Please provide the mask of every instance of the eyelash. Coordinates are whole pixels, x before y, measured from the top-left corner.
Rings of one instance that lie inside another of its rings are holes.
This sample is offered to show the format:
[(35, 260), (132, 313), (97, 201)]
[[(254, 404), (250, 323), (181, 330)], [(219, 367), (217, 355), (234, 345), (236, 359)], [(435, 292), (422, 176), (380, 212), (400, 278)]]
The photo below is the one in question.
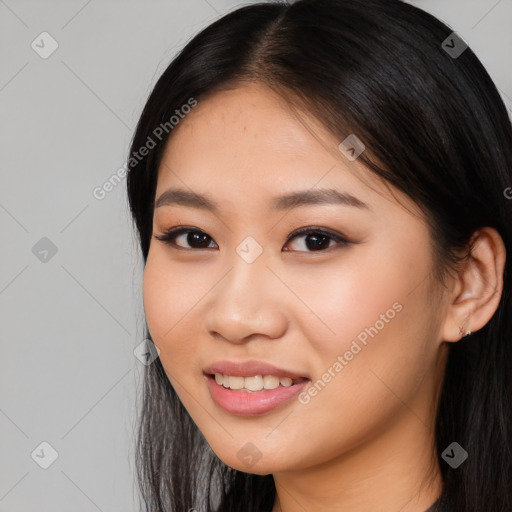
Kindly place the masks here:
[[(174, 248), (184, 250), (192, 250), (211, 249), (210, 247), (192, 248), (188, 248), (180, 246), (175, 243), (175, 239), (180, 235), (186, 233), (194, 233), (207, 236), (212, 241), (214, 240), (203, 231), (196, 228), (180, 226), (165, 231), (163, 235), (155, 235), (155, 238)], [(301, 228), (293, 232), (286, 241), (286, 245), (293, 239), (302, 235), (317, 234), (328, 237), (336, 242), (340, 246), (347, 246), (351, 244), (349, 240), (340, 234), (321, 228), (313, 226)], [(322, 249), (315, 251), (305, 250), (307, 251), (291, 251), (294, 252), (326, 252), (336, 247), (332, 246), (326, 249)]]

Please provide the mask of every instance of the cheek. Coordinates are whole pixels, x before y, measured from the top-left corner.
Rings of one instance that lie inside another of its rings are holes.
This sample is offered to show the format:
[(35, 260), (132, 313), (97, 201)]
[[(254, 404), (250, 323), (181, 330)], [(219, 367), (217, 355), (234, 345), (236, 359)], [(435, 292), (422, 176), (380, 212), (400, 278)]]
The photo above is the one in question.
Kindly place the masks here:
[[(165, 251), (150, 250), (144, 271), (142, 284), (144, 308), (147, 324), (153, 340), (162, 353), (161, 358), (163, 363), (170, 349), (178, 351), (183, 347), (189, 352), (194, 349), (194, 343), (198, 343), (198, 338), (193, 330), (198, 328), (197, 322), (193, 323), (194, 315), (194, 310), (207, 288), (203, 280), (195, 279), (187, 272), (170, 263), (165, 256)], [(179, 339), (181, 343), (175, 343)]]
[(411, 293), (421, 280), (418, 276), (428, 276), (430, 265), (430, 259), (414, 257), (410, 253), (400, 254), (392, 247), (381, 246), (344, 254), (336, 264), (314, 267), (302, 272), (289, 273), (283, 280), (294, 283), (293, 290), (302, 303), (292, 309), (295, 322), (301, 326), (306, 338), (319, 354), (343, 353), (357, 337), (364, 342), (365, 338), (369, 337), (368, 328), (373, 334), (377, 329), (380, 338), (384, 338), (383, 334), (390, 331), (393, 324), (403, 326), (405, 317), (424, 313), (424, 305), (415, 293)]
[(195, 373), (195, 357), (200, 351), (199, 324), (197, 320), (197, 310), (201, 298), (206, 293), (208, 284), (205, 279), (197, 279), (190, 275), (190, 271), (184, 271), (175, 264), (171, 264), (163, 251), (149, 252), (143, 276), (143, 295), (146, 320), (151, 337), (160, 352), (159, 358), (168, 379), (185, 407), (192, 413), (194, 418), (200, 418), (202, 408), (195, 412), (197, 405), (195, 399), (191, 399), (190, 390), (196, 387), (198, 377)]
[(343, 388), (343, 393), (336, 392), (331, 397), (329, 391), (321, 391), (327, 404), (331, 400), (343, 407), (350, 403), (356, 408), (357, 397), (375, 403), (376, 408), (386, 388), (379, 378), (407, 394), (424, 373), (435, 353), (435, 344), (431, 343), (437, 324), (437, 320), (428, 286), (431, 268), (430, 248), (425, 244), (416, 245), (416, 255), (412, 250), (397, 252), (394, 245), (380, 245), (378, 251), (368, 251), (353, 261), (350, 257), (338, 267), (314, 272), (306, 272), (301, 276), (295, 276), (297, 295), (302, 296), (310, 311), (306, 314), (298, 314), (294, 320), (300, 325), (308, 344), (306, 350), (315, 379), (337, 383), (324, 386), (333, 390), (339, 386)]

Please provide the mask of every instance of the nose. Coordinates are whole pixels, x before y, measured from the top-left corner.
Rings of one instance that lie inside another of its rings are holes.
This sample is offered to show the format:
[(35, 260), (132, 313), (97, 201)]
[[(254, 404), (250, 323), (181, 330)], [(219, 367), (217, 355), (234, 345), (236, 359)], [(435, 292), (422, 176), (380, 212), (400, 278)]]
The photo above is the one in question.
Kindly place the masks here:
[(232, 343), (243, 343), (254, 337), (265, 337), (273, 339), (281, 337), (286, 331), (288, 324), (285, 302), (286, 296), (283, 284), (276, 278), (275, 273), (268, 268), (266, 260), (262, 255), (255, 261), (248, 263), (236, 254), (230, 260), (231, 266), (219, 283), (212, 289), (204, 317), (205, 328), (212, 337), (220, 337)]

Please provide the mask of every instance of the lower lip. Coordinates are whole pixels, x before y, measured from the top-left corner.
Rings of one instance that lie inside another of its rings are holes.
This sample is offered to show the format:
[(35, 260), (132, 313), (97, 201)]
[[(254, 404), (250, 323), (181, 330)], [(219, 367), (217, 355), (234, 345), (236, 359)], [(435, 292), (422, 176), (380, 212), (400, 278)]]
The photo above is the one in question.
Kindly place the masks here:
[(215, 380), (214, 376), (205, 375), (211, 396), (218, 406), (224, 410), (232, 414), (247, 416), (252, 416), (267, 413), (290, 401), (300, 393), (308, 383), (309, 379), (297, 383), (287, 387), (280, 386), (271, 390), (265, 390), (254, 392), (232, 390), (218, 384)]

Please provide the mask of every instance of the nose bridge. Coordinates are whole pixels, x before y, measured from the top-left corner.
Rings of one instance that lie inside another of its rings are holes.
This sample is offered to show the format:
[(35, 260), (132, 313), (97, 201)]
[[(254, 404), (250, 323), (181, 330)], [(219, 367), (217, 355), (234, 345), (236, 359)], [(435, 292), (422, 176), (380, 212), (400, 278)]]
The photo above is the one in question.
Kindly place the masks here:
[(230, 270), (226, 276), (216, 299), (218, 303), (234, 311), (238, 311), (242, 315), (253, 315), (265, 301), (269, 300), (268, 292), (269, 278), (273, 277), (267, 268), (268, 258), (262, 246), (255, 241), (251, 236), (251, 240), (244, 240), (236, 247), (234, 252), (226, 258)]
[(231, 341), (241, 340), (253, 334), (260, 334), (272, 337), (279, 337), (286, 325), (286, 316), (274, 290), (276, 278), (268, 268), (269, 262), (268, 255), (260, 244), (252, 237), (247, 237), (235, 248), (234, 252), (226, 257), (226, 266), (229, 270), (215, 289), (205, 325), (211, 333), (216, 332)]

